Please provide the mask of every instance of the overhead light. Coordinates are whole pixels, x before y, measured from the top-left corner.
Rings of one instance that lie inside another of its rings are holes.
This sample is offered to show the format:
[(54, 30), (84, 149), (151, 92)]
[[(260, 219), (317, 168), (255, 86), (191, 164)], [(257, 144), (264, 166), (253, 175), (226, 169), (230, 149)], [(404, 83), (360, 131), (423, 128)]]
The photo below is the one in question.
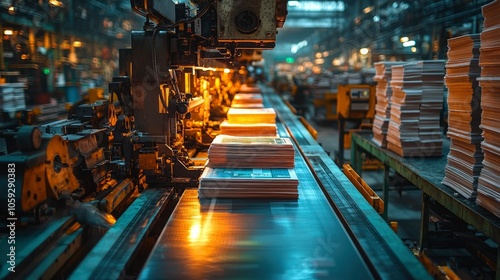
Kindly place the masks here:
[(415, 46), (416, 42), (413, 40), (405, 42), (403, 44), (404, 47), (410, 47)]
[(329, 56), (329, 52), (328, 51), (324, 51), (322, 54), (323, 57), (328, 57)]
[(13, 30), (9, 29), (5, 29), (4, 31), (4, 35), (13, 35)]
[(380, 20), (380, 16), (377, 15), (373, 17), (373, 21), (375, 22), (379, 22)]
[(308, 45), (308, 42), (305, 40), (302, 41), (296, 44), (293, 44), (291, 47), (291, 52), (295, 54), (296, 52), (297, 54), (298, 50)]
[(8, 9), (8, 13), (12, 15), (15, 14), (16, 10), (16, 9), (14, 6), (10, 6)]
[(317, 12), (321, 11), (328, 12), (343, 12), (345, 9), (345, 5), (344, 1), (288, 1), (288, 11), (304, 11)]
[(315, 54), (315, 58), (316, 58), (318, 59), (322, 57), (322, 53), (318, 52)]
[(409, 41), (409, 37), (408, 37), (404, 36), (406, 37), (401, 37), (400, 40), (401, 43), (404, 43)]
[(53, 6), (60, 7), (64, 6), (63, 5), (63, 3), (61, 1), (57, 0), (49, 0), (49, 4)]
[(320, 58), (316, 59), (315, 59), (314, 63), (318, 65), (324, 64), (324, 59)]
[(74, 47), (78, 48), (82, 46), (82, 42), (78, 40), (77, 40), (73, 42), (73, 47)]
[(413, 53), (417, 52), (417, 48), (416, 47), (412, 47), (411, 50)]
[(232, 71), (230, 69), (226, 68), (222, 71), (224, 71), (224, 73), (228, 74)]
[(372, 7), (370, 6), (369, 6), (365, 8), (364, 7), (363, 12), (366, 14), (372, 11)]
[(369, 48), (361, 48), (359, 51), (361, 55), (367, 55), (369, 52)]

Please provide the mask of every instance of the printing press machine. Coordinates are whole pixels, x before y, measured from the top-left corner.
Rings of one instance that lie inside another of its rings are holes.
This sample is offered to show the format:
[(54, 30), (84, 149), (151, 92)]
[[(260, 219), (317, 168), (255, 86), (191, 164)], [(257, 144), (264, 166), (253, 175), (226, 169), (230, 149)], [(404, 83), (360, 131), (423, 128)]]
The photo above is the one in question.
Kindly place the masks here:
[[(109, 85), (111, 98), (72, 108), (66, 119), (37, 126), (26, 126), (0, 131), (0, 165), (3, 171), (15, 163), (14, 197), (6, 191), (0, 194), (1, 201), (15, 201), (15, 207), (2, 209), (2, 222), (15, 224), (15, 244), (1, 243), (0, 277), (17, 279), (117, 279), (128, 278), (151, 279), (243, 279), (260, 277), (266, 279), (425, 279), (430, 277), (416, 258), (380, 216), (364, 199), (274, 90), (264, 85), (252, 88), (263, 93), (265, 106), (276, 110), (279, 136), (292, 138), (295, 148), (295, 170), (299, 178), (299, 200), (199, 199), (197, 195), (198, 182), (206, 160), (206, 150), (217, 133), (232, 98), (244, 81), (245, 60), (239, 58), (243, 52), (274, 48), (277, 30), (285, 23), (287, 0), (250, 1), (214, 0), (197, 1), (197, 10), (171, 1), (131, 0), (132, 9), (146, 18), (143, 31), (132, 32), (131, 49), (120, 50), (120, 75)], [(3, 241), (11, 235), (11, 231), (1, 231)], [(10, 177), (2, 172), (0, 180), (7, 183)], [(14, 260), (15, 272), (8, 271)]]

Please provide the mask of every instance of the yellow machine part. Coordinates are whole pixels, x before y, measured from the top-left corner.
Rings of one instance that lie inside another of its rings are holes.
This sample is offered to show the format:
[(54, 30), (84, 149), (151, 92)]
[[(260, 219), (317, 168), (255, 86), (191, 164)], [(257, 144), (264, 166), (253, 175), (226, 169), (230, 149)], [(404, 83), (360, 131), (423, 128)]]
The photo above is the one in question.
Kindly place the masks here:
[(24, 175), (23, 182), (21, 200), (21, 207), (24, 212), (28, 212), (31, 210), (41, 202), (47, 199), (47, 184), (45, 180), (45, 163), (43, 163), (26, 170)]
[(452, 270), (447, 266), (439, 266), (434, 264), (425, 254), (425, 252), (418, 253), (418, 257), (420, 261), (431, 275), (436, 279), (443, 280), (460, 280), (461, 278)]
[(352, 168), (349, 164), (343, 164), (343, 171), (346, 176), (358, 190), (373, 208), (381, 215), (384, 211), (384, 202), (358, 174)]
[[(338, 85), (337, 100), (337, 113), (342, 117), (346, 119), (373, 119), (375, 115), (375, 105), (376, 101), (375, 90), (375, 85), (363, 84), (349, 84), (347, 85)], [(357, 110), (355, 111), (351, 110), (352, 101), (351, 98), (351, 91), (367, 91), (368, 95), (368, 110), (363, 111)]]
[(71, 166), (71, 161), (66, 141), (60, 135), (54, 135), (48, 142), (46, 149), (46, 165), (45, 172), (46, 170), (47, 188), (48, 196), (59, 200), (60, 191), (66, 190), (70, 193), (80, 186), (73, 172)]

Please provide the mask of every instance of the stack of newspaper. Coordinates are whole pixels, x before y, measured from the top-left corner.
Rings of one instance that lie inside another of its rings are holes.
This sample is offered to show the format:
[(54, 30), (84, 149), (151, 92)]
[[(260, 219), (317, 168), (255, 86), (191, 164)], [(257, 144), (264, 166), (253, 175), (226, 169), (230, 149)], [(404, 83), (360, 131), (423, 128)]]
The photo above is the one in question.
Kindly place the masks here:
[(479, 58), (480, 38), (478, 34), (457, 37), (448, 40), (448, 61), (446, 65), (446, 72), (445, 81), (449, 90), (448, 99), (448, 131), (447, 135), (451, 140), (450, 151), (447, 158), (447, 164), (445, 170), (445, 176), (442, 183), (452, 188), (468, 199), (474, 199), (477, 194), (478, 177), (481, 171), (484, 156), (481, 147), (482, 136), (480, 127), (481, 115), (480, 101), (481, 97), (481, 89), (477, 80), (480, 75)]
[(387, 141), (386, 137), (390, 119), (390, 105), (389, 101), (392, 95), (392, 89), (390, 86), (392, 75), (392, 65), (400, 65), (406, 62), (396, 62), (385, 61), (381, 62), (374, 63), (376, 73), (373, 79), (377, 81), (376, 94), (376, 104), (375, 109), (376, 113), (373, 124), (373, 141), (379, 146), (384, 148), (387, 147)]
[(237, 136), (277, 136), (277, 129), (275, 121), (276, 114), (273, 108), (262, 108), (258, 109), (254, 108), (230, 108), (227, 115), (227, 119), (220, 124), (221, 134)]
[(484, 19), (483, 31), (480, 36), (481, 37), (480, 58), (479, 64), (481, 67), (480, 85), (482, 89), (481, 94), (481, 106), (482, 110), (481, 127), (483, 131), (484, 140), (482, 143), (482, 147), (484, 154), (483, 167), (478, 182), (478, 195), (476, 201), (479, 205), (487, 209), (500, 218), (500, 176), (500, 100), (500, 60), (497, 59), (500, 52), (500, 1), (494, 1), (482, 7)]
[(233, 98), (231, 105), (232, 108), (264, 108), (263, 103), (262, 94), (258, 93), (237, 93)]
[(245, 84), (242, 84), (238, 91), (240, 93), (257, 93), (261, 92), (260, 88), (259, 87)]
[(272, 123), (257, 123), (249, 124), (231, 123), (226, 120), (220, 124), (221, 133), (226, 135), (243, 136), (277, 136), (277, 129), (276, 124)]
[(298, 198), (298, 180), (294, 170), (294, 147), (289, 138), (269, 137), (238, 137), (223, 135), (218, 135), (212, 143), (208, 151), (208, 164), (201, 177), (199, 188), (199, 198), (269, 198), (294, 199)]
[(442, 156), (442, 150), (443, 136), (440, 125), (441, 112), (443, 108), (444, 94), (444, 86), (445, 64), (445, 60), (427, 60), (417, 62), (420, 66), (422, 70), (422, 100), (420, 105), (419, 124), (419, 136), (421, 144), (422, 154), (425, 156)]
[(206, 167), (201, 177), (199, 192), (199, 198), (255, 198), (278, 199), (298, 199), (298, 180), (294, 169), (280, 168), (265, 169), (259, 168), (216, 168)]
[(259, 88), (251, 87), (245, 85), (240, 88), (240, 92), (235, 95), (232, 101), (231, 107), (228, 111), (227, 116), (227, 120), (223, 121), (220, 126), (221, 134), (237, 136), (277, 136), (277, 129), (275, 121), (276, 114), (273, 108), (264, 108), (262, 95)]
[(224, 135), (218, 135), (212, 143), (208, 151), (208, 167), (222, 167), (245, 168), (249, 167), (254, 168), (271, 168), (275, 167), (290, 168), (294, 168), (294, 148), (289, 138), (269, 137), (239, 137)]
[(226, 120), (220, 124), (221, 134), (239, 136), (277, 136), (277, 129), (276, 124), (272, 123), (257, 123), (249, 124), (231, 123)]
[(274, 124), (275, 122), (276, 114), (273, 108), (262, 108), (258, 109), (246, 108), (229, 108), (227, 115), (227, 119), (229, 123), (250, 124), (261, 123)]
[(392, 75), (391, 86), (393, 94), (390, 100), (391, 112), (387, 138), (388, 142), (388, 148), (393, 151), (402, 156), (442, 156), (442, 143), (441, 132), (439, 124), (440, 112), (443, 100), (443, 92), (444, 60), (437, 61), (422, 61), (392, 66)]
[(391, 86), (393, 94), (390, 101), (391, 105), (391, 116), (389, 124), (387, 137), (388, 143), (388, 148), (393, 151), (402, 156), (406, 156), (410, 154), (416, 154), (420, 153), (420, 139), (418, 134), (419, 124), (418, 125), (419, 118), (420, 106), (422, 94), (421, 85), (420, 70), (418, 65), (414, 63), (410, 63), (402, 65), (396, 65), (392, 66), (392, 75)]

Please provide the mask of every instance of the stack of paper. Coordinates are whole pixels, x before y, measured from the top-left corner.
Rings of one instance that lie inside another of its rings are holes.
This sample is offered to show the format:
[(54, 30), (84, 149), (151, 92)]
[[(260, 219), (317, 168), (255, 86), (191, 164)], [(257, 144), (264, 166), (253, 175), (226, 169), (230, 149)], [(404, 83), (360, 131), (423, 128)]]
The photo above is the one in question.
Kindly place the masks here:
[(0, 111), (3, 112), (12, 113), (26, 109), (25, 97), (24, 88), (25, 87), (24, 83), (5, 83), (0, 85)]
[(442, 149), (443, 137), (440, 125), (441, 111), (443, 110), (444, 92), (445, 60), (426, 60), (417, 62), (421, 66), (422, 72), (422, 100), (420, 105), (419, 124), (419, 134), (422, 152), (425, 156), (442, 156)]
[(230, 123), (226, 120), (220, 124), (220, 128), (221, 134), (237, 136), (277, 136), (277, 129), (276, 124), (272, 123), (260, 123), (248, 124)]
[(483, 153), (481, 147), (482, 136), (480, 127), (481, 115), (480, 101), (481, 97), (481, 89), (477, 80), (480, 74), (479, 59), (480, 37), (476, 34), (457, 37), (448, 40), (448, 61), (446, 65), (446, 72), (445, 81), (449, 90), (448, 99), (448, 131), (447, 135), (451, 140), (450, 151), (447, 158), (447, 164), (445, 170), (445, 176), (442, 183), (452, 188), (468, 199), (474, 199), (477, 195), (478, 177), (482, 169)]
[(422, 61), (392, 66), (392, 75), (391, 86), (393, 94), (390, 100), (391, 112), (387, 138), (388, 142), (388, 148), (393, 151), (402, 156), (442, 156), (442, 142), (439, 124), (440, 110), (442, 107), (443, 91), (444, 61), (440, 60), (438, 61)]
[(389, 101), (392, 95), (392, 89), (390, 85), (392, 74), (392, 65), (400, 65), (406, 62), (396, 62), (384, 61), (382, 62), (378, 62), (374, 64), (376, 73), (373, 79), (377, 81), (376, 94), (376, 104), (375, 109), (376, 113), (373, 124), (373, 141), (379, 146), (384, 148), (387, 147), (387, 140), (386, 135), (387, 135), (390, 118), (390, 105)]
[(276, 115), (274, 109), (270, 108), (263, 108), (263, 98), (259, 88), (243, 85), (240, 89), (240, 93), (237, 93), (233, 98), (230, 109), (228, 111), (227, 116), (227, 120), (223, 121), (220, 126), (221, 134), (237, 136), (277, 136), (277, 128), (275, 122)]
[(500, 98), (499, 94), (500, 90), (500, 60), (497, 59), (500, 52), (500, 1), (494, 1), (482, 7), (484, 19), (484, 26), (481, 35), (480, 59), (479, 64), (481, 68), (480, 87), (481, 85), (481, 106), (482, 110), (481, 127), (483, 131), (484, 140), (482, 143), (482, 147), (484, 154), (483, 167), (478, 182), (478, 195), (476, 201), (478, 204), (487, 209), (500, 218), (500, 121)]
[(241, 93), (260, 93), (261, 91), (259, 87), (255, 86), (251, 86), (244, 84), (242, 84), (238, 92)]
[(231, 105), (231, 107), (236, 108), (263, 108), (263, 103), (262, 94), (258, 93), (237, 93), (233, 98)]
[(229, 108), (227, 115), (227, 119), (229, 123), (236, 124), (234, 123), (243, 124), (254, 124), (258, 123), (275, 124), (276, 113), (273, 108), (259, 108), (261, 109), (253, 108)]
[(406, 156), (410, 154), (418, 154), (420, 151), (419, 147), (420, 143), (418, 132), (419, 127), (418, 122), (422, 91), (421, 88), (421, 81), (419, 75), (421, 71), (416, 63), (409, 63), (402, 65), (396, 65), (392, 66), (392, 75), (391, 86), (393, 95), (390, 100), (391, 105), (391, 113), (387, 136), (388, 144), (388, 148), (393, 151), (402, 156)]
[(349, 85), (350, 84), (361, 84), (362, 82), (362, 77), (360, 72), (356, 72), (354, 73), (348, 73), (347, 80)]
[(271, 169), (253, 168), (214, 168), (206, 167), (201, 177), (200, 183), (199, 194), (199, 198), (262, 198), (285, 199), (298, 199), (298, 180), (294, 169), (278, 168)]
[(269, 137), (237, 137), (225, 135), (218, 135), (212, 143), (208, 151), (208, 167), (215, 167), (250, 168), (272, 168), (276, 167), (285, 168), (294, 168), (294, 148), (289, 138)]

